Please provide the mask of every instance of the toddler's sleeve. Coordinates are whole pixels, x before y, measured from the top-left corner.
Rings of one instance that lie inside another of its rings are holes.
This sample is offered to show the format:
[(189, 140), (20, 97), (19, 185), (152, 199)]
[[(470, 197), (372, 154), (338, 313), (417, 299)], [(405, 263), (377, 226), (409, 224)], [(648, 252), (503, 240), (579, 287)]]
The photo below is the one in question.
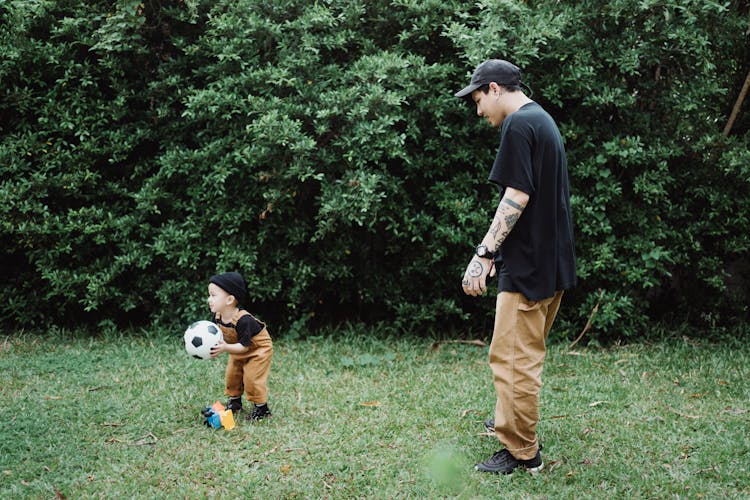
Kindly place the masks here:
[(241, 317), (237, 322), (236, 328), (238, 336), (238, 342), (247, 347), (252, 344), (252, 337), (253, 337), (262, 331), (265, 326), (250, 314), (248, 314)]

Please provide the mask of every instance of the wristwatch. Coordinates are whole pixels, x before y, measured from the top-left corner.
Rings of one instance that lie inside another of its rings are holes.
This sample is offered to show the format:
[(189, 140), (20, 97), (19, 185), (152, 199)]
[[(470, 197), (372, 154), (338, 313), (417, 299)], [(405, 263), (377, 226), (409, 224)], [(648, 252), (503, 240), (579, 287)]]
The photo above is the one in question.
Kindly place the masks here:
[(486, 245), (481, 244), (476, 247), (475, 254), (479, 257), (481, 258), (494, 259), (496, 255), (488, 249)]

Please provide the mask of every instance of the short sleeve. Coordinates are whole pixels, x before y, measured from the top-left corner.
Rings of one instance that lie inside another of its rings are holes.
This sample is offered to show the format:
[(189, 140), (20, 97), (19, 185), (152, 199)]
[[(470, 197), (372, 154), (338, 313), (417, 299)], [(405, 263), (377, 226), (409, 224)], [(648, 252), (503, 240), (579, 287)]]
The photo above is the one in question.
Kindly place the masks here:
[(236, 328), (238, 336), (238, 342), (246, 347), (252, 345), (252, 338), (263, 330), (264, 325), (250, 314), (245, 314), (237, 321)]
[(530, 195), (535, 191), (533, 178), (532, 157), (532, 139), (530, 127), (525, 121), (511, 115), (503, 125), (499, 148), (488, 180), (504, 188), (511, 187)]

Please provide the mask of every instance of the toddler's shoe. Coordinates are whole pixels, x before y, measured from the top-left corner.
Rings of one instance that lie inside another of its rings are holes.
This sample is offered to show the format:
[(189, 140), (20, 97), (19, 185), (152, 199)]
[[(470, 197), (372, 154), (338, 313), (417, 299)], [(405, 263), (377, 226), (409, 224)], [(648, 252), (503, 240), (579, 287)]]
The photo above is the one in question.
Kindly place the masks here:
[(235, 415), (242, 410), (242, 402), (241, 398), (230, 398), (224, 406), (226, 410), (232, 410), (233, 415)]
[(255, 405), (252, 414), (246, 417), (247, 420), (261, 420), (268, 417), (272, 416), (270, 409), (267, 404), (262, 405)]
[(495, 434), (495, 423), (494, 419), (484, 420), (484, 426), (487, 433)]

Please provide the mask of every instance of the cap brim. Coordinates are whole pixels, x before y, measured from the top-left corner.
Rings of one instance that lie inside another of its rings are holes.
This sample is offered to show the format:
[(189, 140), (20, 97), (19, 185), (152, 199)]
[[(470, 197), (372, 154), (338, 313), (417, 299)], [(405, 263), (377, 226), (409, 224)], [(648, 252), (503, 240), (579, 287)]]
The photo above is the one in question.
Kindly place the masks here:
[(478, 89), (481, 85), (479, 84), (470, 84), (458, 92), (455, 93), (454, 96), (460, 98), (464, 98), (470, 95), (474, 90)]

